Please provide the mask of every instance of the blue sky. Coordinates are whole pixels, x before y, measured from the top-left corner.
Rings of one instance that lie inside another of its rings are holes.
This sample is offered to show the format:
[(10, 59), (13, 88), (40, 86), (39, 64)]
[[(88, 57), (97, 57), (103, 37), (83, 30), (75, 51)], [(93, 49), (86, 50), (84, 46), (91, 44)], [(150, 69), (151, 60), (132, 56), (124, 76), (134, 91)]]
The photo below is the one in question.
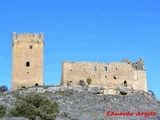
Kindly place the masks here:
[(0, 85), (6, 85), (11, 89), (11, 78), (12, 56), (12, 34), (14, 31), (18, 33), (31, 32), (29, 33), (40, 32), (45, 32), (45, 68), (44, 70), (45, 74), (44, 81), (46, 85), (56, 85), (60, 83), (61, 69), (61, 64), (63, 60), (76, 61), (94, 61), (110, 63), (111, 62), (120, 62), (123, 58), (127, 58), (134, 62), (140, 59), (138, 58), (143, 58), (145, 63), (145, 68), (147, 73), (148, 89), (153, 91), (156, 95), (156, 97), (160, 99), (160, 60), (159, 62), (160, 54), (160, 46), (159, 48), (160, 40), (160, 0), (98, 0), (60, 0), (58, 1), (52, 0), (2, 0), (0, 2), (0, 76), (1, 78)]

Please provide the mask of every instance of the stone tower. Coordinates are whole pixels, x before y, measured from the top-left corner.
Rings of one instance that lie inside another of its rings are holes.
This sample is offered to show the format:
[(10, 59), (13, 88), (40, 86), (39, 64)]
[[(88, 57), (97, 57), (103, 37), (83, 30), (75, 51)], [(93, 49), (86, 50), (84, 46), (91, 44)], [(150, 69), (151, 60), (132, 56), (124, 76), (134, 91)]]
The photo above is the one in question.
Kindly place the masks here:
[(36, 34), (25, 34), (27, 33), (22, 34), (18, 34), (15, 32), (13, 33), (12, 52), (12, 90), (34, 86), (43, 85), (43, 62), (44, 40), (44, 33)]

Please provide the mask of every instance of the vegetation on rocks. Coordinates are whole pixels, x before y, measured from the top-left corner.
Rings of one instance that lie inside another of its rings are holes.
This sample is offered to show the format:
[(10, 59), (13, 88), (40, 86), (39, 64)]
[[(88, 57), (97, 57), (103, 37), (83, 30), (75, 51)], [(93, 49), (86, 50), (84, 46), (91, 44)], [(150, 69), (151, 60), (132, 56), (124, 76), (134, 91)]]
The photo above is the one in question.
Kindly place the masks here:
[(59, 112), (58, 108), (58, 104), (54, 102), (53, 103), (49, 100), (44, 97), (41, 96), (37, 94), (32, 94), (34, 95), (27, 95), (22, 97), (18, 96), (17, 97), (17, 101), (16, 101), (14, 106), (11, 111), (10, 110), (9, 116), (14, 117), (25, 117), (31, 119), (29, 120), (34, 120), (38, 118), (38, 119), (45, 120), (54, 120), (58, 114)]
[(6, 112), (6, 107), (2, 105), (0, 105), (0, 118), (5, 116)]
[[(130, 92), (126, 95), (122, 95), (100, 94), (98, 93), (103, 89), (100, 87), (84, 87), (76, 85), (78, 86), (62, 86), (50, 87), (46, 88), (40, 87), (26, 88), (26, 89), (8, 92), (4, 92), (3, 94), (0, 94), (0, 105), (6, 105), (7, 112), (1, 120), (58, 120), (105, 120), (109, 119), (126, 120), (130, 119), (133, 120), (141, 120), (145, 119), (150, 120), (154, 119), (155, 120), (160, 120), (160, 102), (150, 92), (138, 91), (133, 91), (128, 88), (119, 88), (119, 92)], [(127, 112), (129, 111), (134, 113), (133, 116), (116, 116), (118, 117), (110, 116), (106, 116), (107, 111), (123, 112)], [(156, 116), (147, 116), (143, 114), (140, 116), (136, 116), (138, 111), (143, 112), (149, 112), (151, 111), (156, 112)]]
[(4, 92), (8, 91), (8, 87), (4, 85), (3, 85), (1, 86), (0, 87), (0, 92)]

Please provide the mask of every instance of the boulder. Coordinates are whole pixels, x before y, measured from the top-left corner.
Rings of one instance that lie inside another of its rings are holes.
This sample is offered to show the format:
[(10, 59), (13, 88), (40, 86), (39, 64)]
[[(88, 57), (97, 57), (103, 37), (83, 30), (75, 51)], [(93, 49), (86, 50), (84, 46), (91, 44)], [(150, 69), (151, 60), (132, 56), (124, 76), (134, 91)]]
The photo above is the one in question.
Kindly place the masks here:
[(49, 88), (45, 91), (54, 92), (60, 91), (60, 87), (47, 87)]
[(81, 86), (75, 85), (76, 86), (71, 86), (73, 90), (80, 91), (82, 91), (83, 90)]
[(122, 95), (126, 95), (133, 92), (133, 89), (130, 87), (120, 87), (122, 88), (118, 87), (117, 92), (118, 93), (120, 93)]
[(92, 93), (98, 94), (102, 94), (103, 88), (101, 87), (89, 87), (88, 90), (89, 91)]

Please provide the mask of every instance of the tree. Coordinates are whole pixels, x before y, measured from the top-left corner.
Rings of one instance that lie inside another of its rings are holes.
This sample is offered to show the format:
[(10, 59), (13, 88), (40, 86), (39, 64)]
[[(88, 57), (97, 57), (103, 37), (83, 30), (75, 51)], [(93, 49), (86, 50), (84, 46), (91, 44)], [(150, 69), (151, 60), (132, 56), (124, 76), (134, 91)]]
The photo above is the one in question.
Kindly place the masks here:
[(3, 85), (1, 86), (0, 87), (0, 92), (3, 92), (8, 91), (8, 87), (4, 85)]
[(91, 78), (87, 78), (87, 82), (89, 86), (90, 85), (92, 80)]
[(54, 102), (52, 102), (46, 98), (41, 96), (37, 94), (33, 94), (31, 95), (27, 95), (23, 97), (22, 97), (18, 95), (17, 96), (17, 101), (16, 101), (14, 106), (10, 112), (9, 115), (12, 117), (23, 117), (31, 119), (29, 120), (34, 120), (38, 117), (40, 118), (38, 119), (45, 120), (55, 120), (55, 119), (59, 112), (58, 108), (58, 104)]

